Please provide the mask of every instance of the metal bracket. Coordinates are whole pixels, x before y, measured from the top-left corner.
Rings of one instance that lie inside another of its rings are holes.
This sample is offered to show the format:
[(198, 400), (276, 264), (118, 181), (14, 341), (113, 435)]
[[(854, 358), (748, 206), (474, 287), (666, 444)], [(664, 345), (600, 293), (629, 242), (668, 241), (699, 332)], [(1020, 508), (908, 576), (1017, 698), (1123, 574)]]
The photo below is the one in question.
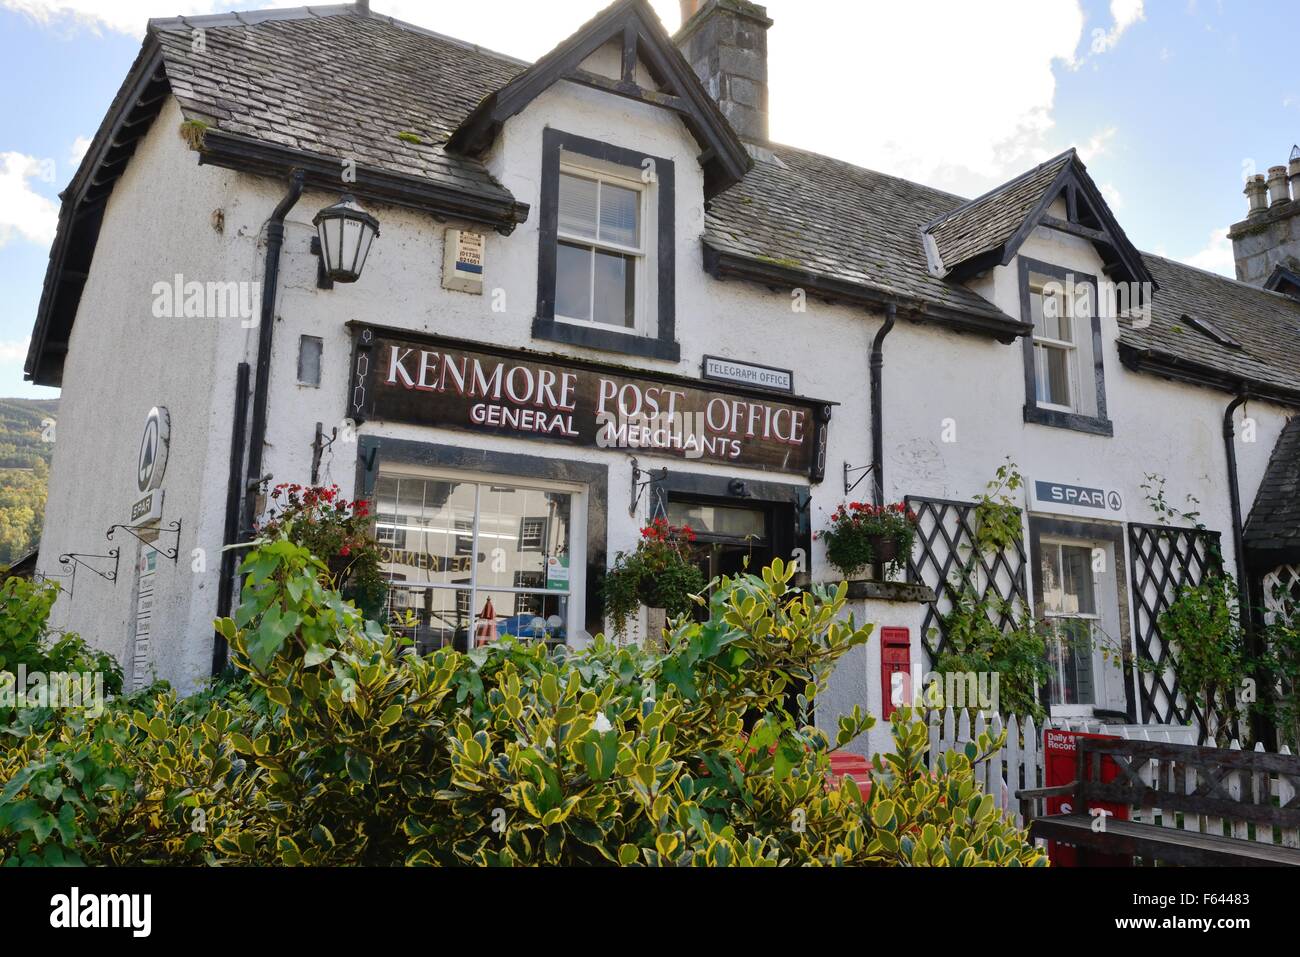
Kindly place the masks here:
[[(70, 575), (71, 579), (70, 583), (69, 596), (75, 585), (75, 575), (78, 566), (85, 567), (104, 580), (115, 583), (117, 579), (120, 549), (115, 547), (106, 554), (72, 553), (66, 553), (59, 556), (60, 565), (71, 568)], [(82, 559), (113, 559), (113, 571), (101, 571)]]
[[(631, 487), (631, 499), (629, 507), (629, 514), (634, 517), (642, 494), (654, 481), (665, 481), (668, 476), (668, 470), (666, 466), (658, 470), (644, 470), (639, 467), (638, 460), (634, 457), (631, 461), (632, 468)], [(643, 481), (642, 476), (647, 476)]]
[(310, 253), (318, 258), (318, 267), (316, 284), (318, 289), (332, 289), (334, 285), (326, 270), (324, 257), (318, 235), (313, 235), (310, 242)]
[(40, 582), (47, 582), (55, 585), (58, 590), (71, 598), (73, 581), (69, 581), (69, 588), (64, 588), (58, 579), (67, 578), (71, 579), (75, 577), (75, 566), (71, 572), (65, 573), (61, 575), (52, 575), (38, 570), (34, 570), (33, 579)]
[(105, 534), (107, 539), (112, 540), (114, 531), (119, 528), (124, 530), (143, 544), (164, 557), (176, 562), (178, 555), (180, 533), (183, 521), (179, 519), (169, 524), (165, 529), (159, 528), (159, 534), (176, 534), (176, 543), (172, 548), (165, 550), (159, 548), (139, 535), (132, 526), (123, 524), (112, 525)]
[[(844, 494), (849, 495), (875, 468), (874, 464), (870, 465), (853, 467), (846, 461), (843, 465), (843, 472)], [(856, 472), (861, 472), (862, 474), (850, 484), (850, 474)]]
[(333, 428), (330, 437), (326, 440), (323, 430), (323, 423), (317, 421), (315, 429), (315, 437), (311, 447), (313, 451), (311, 474), (311, 483), (314, 487), (318, 482), (320, 463), (325, 450), (331, 448), (338, 437), (338, 427)]

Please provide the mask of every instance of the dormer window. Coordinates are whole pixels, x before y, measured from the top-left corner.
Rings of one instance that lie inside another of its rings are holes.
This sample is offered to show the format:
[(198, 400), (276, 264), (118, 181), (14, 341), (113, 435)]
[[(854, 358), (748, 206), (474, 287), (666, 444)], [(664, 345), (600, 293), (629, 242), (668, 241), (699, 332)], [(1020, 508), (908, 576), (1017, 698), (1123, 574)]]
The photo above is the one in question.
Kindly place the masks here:
[(1112, 425), (1107, 417), (1099, 302), (1095, 277), (1022, 257), (1018, 258), (1022, 315), (1033, 327), (1032, 333), (1024, 336), (1024, 356), (1026, 395), (1024, 418), (1026, 422), (1105, 435), (1113, 434)]
[(607, 351), (677, 361), (681, 351), (675, 339), (675, 175), (672, 161), (549, 128), (544, 131), (539, 233), (538, 301), (533, 337)]
[(585, 323), (643, 332), (647, 319), (644, 286), (646, 260), (643, 231), (643, 184), (612, 172), (565, 163), (559, 176), (555, 318), (567, 322)]
[(1034, 325), (1033, 339), (1036, 395), (1037, 406), (1071, 412), (1078, 411), (1079, 351), (1075, 341), (1075, 320), (1072, 300), (1066, 296), (1064, 285), (1039, 273), (1030, 273), (1030, 314)]

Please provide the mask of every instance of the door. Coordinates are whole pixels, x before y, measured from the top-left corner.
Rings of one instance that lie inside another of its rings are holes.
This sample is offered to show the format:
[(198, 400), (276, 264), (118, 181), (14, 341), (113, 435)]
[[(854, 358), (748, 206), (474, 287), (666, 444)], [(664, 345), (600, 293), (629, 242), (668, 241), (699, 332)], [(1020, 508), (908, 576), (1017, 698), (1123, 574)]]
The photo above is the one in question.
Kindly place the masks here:
[(1113, 542), (1103, 540), (1069, 539), (1043, 539), (1039, 554), (1047, 663), (1050, 670), (1047, 693), (1053, 716), (1092, 715), (1099, 710), (1123, 713), (1125, 709), (1118, 582)]
[(670, 499), (667, 511), (668, 522), (675, 526), (690, 526), (697, 538), (691, 547), (698, 565), (708, 582), (723, 576), (733, 576), (747, 572), (756, 573), (774, 558), (772, 535), (772, 509), (761, 506), (742, 506), (698, 501)]

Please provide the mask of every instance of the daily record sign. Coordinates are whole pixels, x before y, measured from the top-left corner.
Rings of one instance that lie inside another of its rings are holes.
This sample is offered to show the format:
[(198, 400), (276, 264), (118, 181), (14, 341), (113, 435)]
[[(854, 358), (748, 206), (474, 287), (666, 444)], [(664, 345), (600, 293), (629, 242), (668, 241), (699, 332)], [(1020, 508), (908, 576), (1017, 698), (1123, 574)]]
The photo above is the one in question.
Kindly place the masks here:
[(1125, 521), (1124, 499), (1118, 490), (1046, 480), (1034, 480), (1029, 483), (1031, 512), (1062, 514), (1114, 522)]

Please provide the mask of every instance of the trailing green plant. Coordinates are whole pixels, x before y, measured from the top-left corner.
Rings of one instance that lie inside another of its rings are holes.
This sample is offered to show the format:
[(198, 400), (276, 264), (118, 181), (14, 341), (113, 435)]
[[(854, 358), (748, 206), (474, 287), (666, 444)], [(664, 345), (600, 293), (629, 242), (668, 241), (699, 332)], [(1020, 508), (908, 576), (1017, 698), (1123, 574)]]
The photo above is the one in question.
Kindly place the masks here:
[(270, 539), (283, 532), (290, 541), (303, 546), (324, 561), (344, 597), (353, 601), (367, 617), (377, 619), (383, 615), (387, 597), (387, 581), (381, 567), (382, 551), (374, 539), (368, 503), (364, 500), (348, 501), (340, 496), (338, 486), (304, 486), (297, 484), (280, 484), (272, 490), (273, 504), (266, 519), (259, 525), (259, 533)]
[[(943, 652), (934, 665), (939, 674), (988, 673), (998, 675), (998, 712), (1031, 717), (1040, 722), (1047, 716), (1039, 697), (1039, 690), (1049, 679), (1050, 673), (1046, 659), (1043, 626), (1029, 616), (1016, 616), (1009, 603), (993, 597), (979, 595), (969, 586), (956, 595), (951, 611), (944, 617), (944, 629), (947, 636)], [(1008, 625), (999, 624), (1005, 618), (1011, 619)]]
[(689, 525), (676, 527), (659, 517), (642, 529), (637, 546), (632, 553), (619, 552), (602, 585), (605, 615), (611, 620), (616, 635), (626, 635), (627, 623), (642, 606), (665, 609), (670, 619), (687, 614), (694, 608), (693, 597), (705, 589), (707, 582), (691, 554), (690, 545), (697, 536)]
[(1023, 486), (1024, 480), (1015, 462), (1008, 456), (996, 471), (993, 479), (988, 482), (984, 492), (977, 496), (974, 510), (975, 524), (975, 543), (977, 551), (983, 554), (996, 554), (1019, 545), (1023, 539), (1021, 508), (1015, 495)]
[(816, 534), (826, 543), (828, 561), (849, 579), (878, 561), (892, 572), (905, 567), (910, 557), (916, 528), (916, 514), (903, 502), (880, 506), (859, 502), (840, 503), (831, 515), (829, 527)]
[(1278, 745), (1288, 745), (1293, 753), (1300, 750), (1300, 626), (1293, 617), (1279, 615), (1266, 628), (1263, 635), (1264, 657), (1260, 671), (1277, 682), (1275, 688), (1264, 689), (1258, 698), (1262, 712), (1274, 723), (1278, 733)]
[(1184, 584), (1179, 588), (1170, 604), (1157, 620), (1160, 637), (1172, 651), (1169, 660), (1183, 695), (1207, 718), (1212, 714), (1218, 719), (1216, 723), (1220, 743), (1226, 745), (1231, 734), (1229, 728), (1240, 713), (1233, 697), (1251, 672), (1240, 616), (1239, 599), (1235, 580), (1227, 574), (1210, 574), (1198, 584)]
[(1199, 529), (1206, 528), (1200, 520), (1199, 500), (1189, 493), (1185, 497), (1185, 509), (1173, 505), (1167, 498), (1165, 477), (1157, 473), (1145, 473), (1145, 480), (1140, 486), (1148, 505), (1155, 514), (1158, 524), (1169, 525), (1176, 521), (1188, 524)]
[[(60, 676), (98, 676), (105, 696), (120, 694), (123, 683), (123, 672), (115, 658), (106, 652), (91, 647), (76, 633), (55, 633), (48, 625), (49, 615), (58, 595), (58, 586), (52, 582), (37, 582), (10, 576), (0, 586), (0, 726), (18, 719), (17, 693), (29, 690), (17, 686), (20, 669), (28, 676), (40, 674), (46, 683), (65, 680)], [(27, 717), (26, 726), (40, 725), (52, 718), (57, 708), (35, 707)], [(83, 693), (89, 691), (82, 679), (78, 677), (78, 686)]]
[(831, 783), (828, 757), (874, 724), (860, 709), (841, 718), (833, 738), (809, 725), (808, 708), (840, 656), (869, 639), (870, 629), (841, 618), (848, 589), (793, 589), (793, 567), (776, 562), (758, 574), (720, 580), (711, 596), (708, 621), (679, 620), (663, 654), (597, 639), (586, 649), (564, 653), (507, 638), (465, 655), (445, 647), (424, 658), (340, 597), (319, 560), (284, 537), (254, 547), (241, 566), (246, 578), (237, 616), (217, 622), (245, 679), (220, 683), (193, 708), (166, 692), (125, 699), (98, 719), (70, 722), (0, 753), (0, 861), (7, 865), (70, 862), (92, 864), (610, 864), (664, 866), (793, 865), (1043, 865), (1046, 858), (980, 791), (971, 765), (999, 744), (987, 735), (926, 767), (927, 729), (902, 708), (892, 718), (897, 752), (879, 760), (870, 790), (864, 794), (850, 779)]

